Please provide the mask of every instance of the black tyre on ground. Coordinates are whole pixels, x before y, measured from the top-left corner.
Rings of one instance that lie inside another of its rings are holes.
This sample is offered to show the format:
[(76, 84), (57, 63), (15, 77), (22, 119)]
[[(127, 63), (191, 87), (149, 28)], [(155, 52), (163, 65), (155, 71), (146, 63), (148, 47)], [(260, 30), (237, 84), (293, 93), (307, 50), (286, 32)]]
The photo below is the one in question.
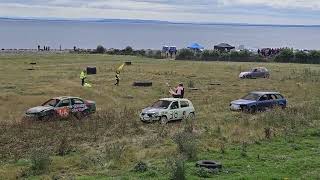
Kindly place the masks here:
[(209, 160), (201, 160), (197, 162), (196, 165), (198, 167), (202, 167), (210, 169), (221, 169), (222, 167), (223, 166), (219, 163), (215, 161)]
[(150, 81), (135, 81), (133, 84), (133, 86), (147, 87), (152, 86), (152, 82)]

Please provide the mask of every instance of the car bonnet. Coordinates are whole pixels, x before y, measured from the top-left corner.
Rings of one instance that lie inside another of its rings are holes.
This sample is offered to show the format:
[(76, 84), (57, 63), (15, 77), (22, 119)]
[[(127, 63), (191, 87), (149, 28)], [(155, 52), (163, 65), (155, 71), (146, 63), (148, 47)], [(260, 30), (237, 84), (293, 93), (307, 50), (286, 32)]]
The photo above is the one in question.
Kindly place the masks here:
[(235, 104), (242, 105), (248, 104), (256, 102), (256, 101), (251, 100), (239, 99), (238, 100), (232, 101), (231, 104)]
[(27, 110), (27, 113), (38, 113), (44, 111), (50, 110), (54, 108), (51, 106), (36, 106), (38, 107), (34, 107)]
[(143, 108), (142, 113), (155, 113), (160, 112), (166, 109), (156, 108), (148, 107), (144, 109)]

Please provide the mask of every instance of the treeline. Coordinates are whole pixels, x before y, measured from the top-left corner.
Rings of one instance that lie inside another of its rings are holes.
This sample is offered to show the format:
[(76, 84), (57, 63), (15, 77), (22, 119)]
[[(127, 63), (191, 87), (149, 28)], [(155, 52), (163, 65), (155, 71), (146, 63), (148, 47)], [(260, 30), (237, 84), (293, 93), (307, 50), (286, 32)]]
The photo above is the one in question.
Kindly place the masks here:
[[(274, 62), (295, 63), (316, 64), (320, 64), (320, 51), (315, 50), (307, 51), (294, 51), (293, 49), (285, 48), (281, 49), (279, 53), (273, 56), (264, 57), (260, 54), (246, 50), (225, 52), (214, 50), (195, 51), (190, 49), (180, 49), (177, 54), (175, 58), (177, 60), (184, 60), (207, 61), (223, 61), (246, 62)], [(158, 59), (164, 59), (166, 55), (159, 50), (143, 50), (135, 50), (129, 46), (123, 49), (107, 49), (100, 45), (96, 49), (87, 51), (83, 50), (76, 51), (79, 53), (90, 53), (94, 54), (99, 53), (99, 54), (122, 55), (140, 56)]]
[(152, 58), (159, 59), (163, 58), (160, 50), (149, 50), (151, 49), (145, 50), (144, 49), (138, 50), (134, 50), (132, 47), (128, 46), (126, 48), (122, 49), (107, 49), (100, 45), (95, 49), (88, 52), (80, 51), (77, 53), (83, 53), (100, 54), (119, 55), (125, 55), (138, 56), (142, 56)]
[(239, 51), (223, 52), (215, 50), (194, 51), (189, 49), (183, 49), (179, 50), (175, 60), (191, 60), (214, 61), (224, 61), (247, 62), (276, 62), (295, 63), (318, 64), (320, 64), (320, 51), (313, 50), (311, 51), (296, 51), (286, 48), (288, 49), (282, 49), (277, 55), (270, 57), (265, 57), (256, 53), (245, 50)]
[(315, 64), (320, 64), (320, 51), (318, 50), (312, 50), (307, 52), (303, 51), (296, 51), (296, 52), (291, 49), (285, 49), (281, 51), (279, 55), (275, 56), (274, 61), (277, 62), (285, 62), (296, 63)]
[(220, 52), (222, 51), (212, 50), (196, 51), (188, 49), (181, 49), (180, 51), (179, 49), (177, 56), (176, 55), (176, 60), (194, 60), (213, 61), (235, 61), (242, 62), (253, 61), (251, 62), (258, 61), (264, 61), (265, 59), (258, 55), (246, 50), (242, 51)]

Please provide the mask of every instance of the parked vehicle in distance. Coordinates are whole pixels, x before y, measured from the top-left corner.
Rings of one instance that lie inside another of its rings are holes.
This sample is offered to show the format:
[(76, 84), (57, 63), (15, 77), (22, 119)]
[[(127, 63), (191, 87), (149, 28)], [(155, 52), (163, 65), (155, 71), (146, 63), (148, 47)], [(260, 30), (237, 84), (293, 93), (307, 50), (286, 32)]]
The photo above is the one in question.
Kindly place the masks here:
[(247, 95), (240, 99), (231, 102), (230, 105), (230, 109), (234, 111), (245, 111), (253, 113), (257, 111), (262, 111), (273, 108), (273, 107), (278, 106), (282, 108), (286, 108), (287, 104), (287, 100), (278, 92), (267, 92), (257, 91), (255, 92), (251, 92)]
[(246, 72), (242, 72), (239, 74), (239, 78), (243, 78), (241, 79), (248, 78), (269, 78), (270, 76), (270, 74), (268, 70), (264, 67), (258, 67), (251, 69), (252, 70)]
[(94, 101), (84, 100), (78, 97), (64, 96), (60, 97), (56, 97), (49, 100), (44, 103), (40, 106), (35, 107), (31, 108), (26, 111), (26, 117), (38, 119), (38, 120), (54, 118), (66, 118), (72, 115), (77, 116), (75, 117), (80, 118), (88, 115), (95, 112), (96, 110), (96, 105)]
[(144, 122), (147, 122), (160, 121), (160, 123), (165, 124), (170, 121), (175, 120), (180, 120), (188, 118), (189, 119), (194, 119), (195, 117), (195, 110), (191, 101), (187, 99), (173, 98), (164, 98), (157, 101), (152, 105), (142, 110), (140, 114), (140, 120)]

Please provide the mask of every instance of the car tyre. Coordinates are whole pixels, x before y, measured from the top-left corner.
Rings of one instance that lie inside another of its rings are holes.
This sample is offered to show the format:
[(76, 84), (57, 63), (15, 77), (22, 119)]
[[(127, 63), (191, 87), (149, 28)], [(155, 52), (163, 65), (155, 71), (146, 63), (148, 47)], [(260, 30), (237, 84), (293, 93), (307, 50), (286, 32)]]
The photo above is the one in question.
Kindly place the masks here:
[(255, 114), (257, 110), (256, 106), (252, 106), (249, 108), (249, 112), (253, 114), (254, 112)]
[(162, 116), (160, 119), (160, 123), (163, 124), (167, 124), (168, 122), (168, 118), (166, 116)]
[(219, 163), (215, 161), (209, 160), (201, 160), (196, 163), (196, 167), (203, 167), (209, 169), (221, 169), (222, 167), (223, 166)]
[(252, 78), (251, 75), (247, 75), (245, 76), (247, 79), (251, 79)]
[(192, 122), (195, 118), (195, 114), (192, 112), (190, 113), (189, 114), (187, 119), (189, 120), (192, 120)]

